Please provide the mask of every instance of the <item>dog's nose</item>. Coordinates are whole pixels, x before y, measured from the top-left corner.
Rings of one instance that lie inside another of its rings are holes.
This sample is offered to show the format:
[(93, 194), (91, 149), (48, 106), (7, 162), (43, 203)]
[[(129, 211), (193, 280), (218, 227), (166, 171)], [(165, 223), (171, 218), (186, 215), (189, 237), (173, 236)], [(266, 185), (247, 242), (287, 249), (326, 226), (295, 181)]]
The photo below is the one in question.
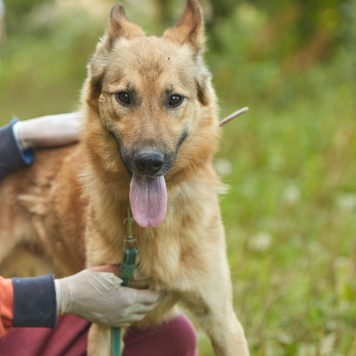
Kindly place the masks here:
[(164, 162), (164, 156), (161, 152), (153, 151), (143, 151), (139, 153), (138, 153), (134, 159), (134, 164), (137, 170), (141, 173), (147, 175), (153, 175), (159, 172), (163, 166)]

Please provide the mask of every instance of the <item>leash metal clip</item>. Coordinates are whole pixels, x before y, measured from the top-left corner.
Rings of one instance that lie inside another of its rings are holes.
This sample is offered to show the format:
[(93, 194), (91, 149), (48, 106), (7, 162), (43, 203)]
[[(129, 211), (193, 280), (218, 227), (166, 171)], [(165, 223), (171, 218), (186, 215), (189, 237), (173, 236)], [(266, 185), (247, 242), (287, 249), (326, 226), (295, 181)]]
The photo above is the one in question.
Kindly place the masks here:
[(124, 250), (130, 249), (136, 249), (134, 250), (138, 251), (138, 242), (137, 238), (128, 238), (124, 240)]
[[(134, 219), (131, 214), (131, 210), (129, 207), (127, 213), (127, 218), (124, 219), (124, 224), (127, 224), (127, 237), (128, 238), (124, 239), (124, 249), (126, 250), (127, 248), (134, 249), (138, 250), (138, 242), (137, 238), (134, 238), (133, 235), (133, 227)], [(127, 246), (129, 245), (130, 247)]]

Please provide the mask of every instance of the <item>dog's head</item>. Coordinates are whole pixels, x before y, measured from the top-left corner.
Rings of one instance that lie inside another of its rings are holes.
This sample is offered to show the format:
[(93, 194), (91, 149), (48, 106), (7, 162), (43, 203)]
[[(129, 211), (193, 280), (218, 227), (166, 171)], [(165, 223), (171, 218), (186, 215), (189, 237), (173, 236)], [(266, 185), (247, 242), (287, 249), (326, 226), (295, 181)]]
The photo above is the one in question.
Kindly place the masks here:
[(168, 185), (173, 184), (210, 162), (216, 147), (218, 132), (218, 122), (215, 112), (215, 96), (210, 83), (210, 74), (204, 64), (202, 57), (204, 46), (204, 28), (200, 6), (196, 0), (188, 0), (182, 15), (175, 26), (165, 31), (162, 37), (146, 36), (141, 28), (127, 19), (122, 5), (117, 4), (112, 8), (108, 30), (98, 46), (95, 54), (89, 65), (89, 77), (85, 88), (84, 95), (87, 111), (87, 132), (84, 140), (98, 169), (120, 172), (126, 171), (131, 178), (130, 193), (131, 206), (136, 220), (141, 226), (157, 226), (164, 217), (167, 203), (166, 180)]

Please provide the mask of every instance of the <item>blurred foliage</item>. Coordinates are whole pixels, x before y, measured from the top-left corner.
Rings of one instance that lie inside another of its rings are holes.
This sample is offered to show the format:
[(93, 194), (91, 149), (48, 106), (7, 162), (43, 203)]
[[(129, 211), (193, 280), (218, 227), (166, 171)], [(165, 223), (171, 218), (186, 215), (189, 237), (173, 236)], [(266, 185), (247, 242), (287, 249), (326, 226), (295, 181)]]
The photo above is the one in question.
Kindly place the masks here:
[[(220, 99), (221, 117), (243, 106), (249, 106), (251, 111), (226, 126), (216, 165), (224, 180), (230, 187), (229, 193), (221, 198), (233, 281), (236, 311), (246, 330), (252, 354), (260, 356), (356, 355), (356, 278), (356, 109), (356, 0), (281, 0), (271, 1), (201, 0), (206, 20), (208, 38), (206, 60), (213, 73), (214, 85)], [(22, 118), (75, 110), (79, 101), (81, 85), (86, 75), (86, 64), (105, 28), (112, 1), (106, 0), (35, 0), (7, 0), (7, 36), (0, 49), (0, 118), (3, 124), (14, 114)], [(129, 18), (143, 26), (149, 34), (159, 34), (178, 19), (184, 0), (123, 1)], [(201, 355), (213, 355), (205, 336), (200, 336)]]
[(24, 30), (24, 28), (32, 32), (30, 28), (31, 19), (29, 18), (29, 14), (33, 13), (41, 7), (47, 4), (53, 4), (54, 1), (49, 2), (48, 0), (33, 0), (29, 1), (17, 0), (11, 0), (11, 4), (9, 1), (5, 1), (6, 5), (6, 20), (8, 31), (12, 34), (21, 34)]

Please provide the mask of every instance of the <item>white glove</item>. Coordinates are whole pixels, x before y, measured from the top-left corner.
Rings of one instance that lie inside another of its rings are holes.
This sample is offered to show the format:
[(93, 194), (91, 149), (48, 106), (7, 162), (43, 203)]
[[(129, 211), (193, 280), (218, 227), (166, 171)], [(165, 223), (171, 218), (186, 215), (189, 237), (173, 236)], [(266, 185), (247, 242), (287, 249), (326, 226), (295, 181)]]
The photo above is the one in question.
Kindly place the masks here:
[(16, 122), (13, 126), (13, 131), (16, 139), (21, 149), (24, 150), (37, 147), (45, 147), (66, 145), (74, 142), (78, 140), (81, 121), (80, 117), (78, 113), (70, 113), (68, 114), (50, 115), (23, 121)]
[(146, 313), (157, 307), (159, 295), (153, 291), (147, 290), (138, 290), (121, 286), (122, 280), (110, 272), (115, 267), (107, 265), (84, 270), (72, 276), (55, 280), (55, 284), (58, 314), (73, 314), (95, 323), (105, 326), (114, 327), (122, 327), (127, 326), (132, 323), (143, 319)]

